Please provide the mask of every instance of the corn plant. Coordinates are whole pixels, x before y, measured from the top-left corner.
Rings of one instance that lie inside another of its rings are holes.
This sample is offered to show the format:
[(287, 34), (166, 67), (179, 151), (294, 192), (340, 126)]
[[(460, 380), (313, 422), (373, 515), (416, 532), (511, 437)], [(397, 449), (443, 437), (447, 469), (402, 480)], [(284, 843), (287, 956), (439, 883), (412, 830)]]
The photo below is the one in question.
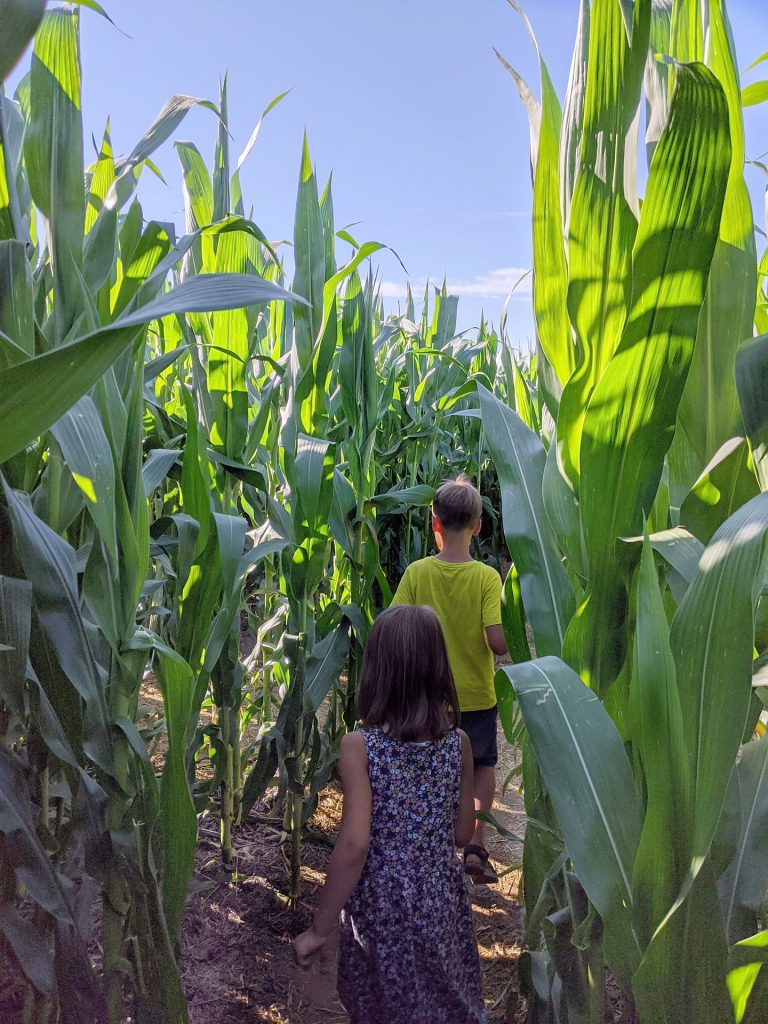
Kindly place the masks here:
[[(164, 225), (144, 222), (139, 204), (131, 200), (141, 168), (197, 100), (175, 96), (125, 161), (114, 160), (107, 130), (95, 166), (83, 174), (78, 14), (54, 7), (42, 17), (35, 39), (31, 71), (12, 101), (1, 96), (0, 241), (3, 444), (3, 655), (9, 663), (2, 682), (7, 719), (4, 731), (3, 834), (26, 837), (3, 848), (9, 871), (25, 884), (4, 884), (4, 933), (30, 983), (29, 1017), (41, 1021), (59, 1012), (71, 1020), (122, 1020), (128, 991), (138, 1019), (187, 1019), (175, 952), (196, 839), (196, 817), (183, 764), (193, 670), (177, 652), (148, 642), (136, 621), (149, 567), (149, 516), (142, 459), (145, 325), (179, 313), (238, 308), (289, 295), (265, 280), (208, 275), (166, 291), (166, 278), (196, 239), (176, 240)], [(156, 779), (134, 723), (141, 680), (149, 649), (156, 649), (170, 745), (162, 778)], [(87, 917), (75, 909), (91, 899), (94, 882), (102, 888), (103, 983), (87, 962)], [(26, 43), (43, 13), (30, 21), (13, 14), (8, 37)], [(35, 930), (29, 935), (19, 901), (35, 905)], [(190, 602), (200, 580), (186, 590)]]
[[(759, 473), (763, 415), (758, 382), (765, 352), (752, 340), (757, 268), (751, 211), (743, 175), (744, 147), (739, 86), (725, 4), (596, 1), (582, 6), (568, 93), (562, 110), (542, 59), (540, 101), (510, 67), (531, 119), (537, 386), (557, 429), (541, 438), (517, 413), (483, 389), (479, 403), (501, 485), (505, 533), (515, 567), (505, 619), (511, 647), (522, 661), (496, 680), (506, 724), (517, 697), (528, 731), (523, 778), (531, 827), (525, 842), (525, 892), (533, 923), (528, 970), (533, 1021), (566, 1011), (569, 1020), (602, 1021), (601, 975), (593, 968), (605, 960), (636, 1007), (640, 1021), (719, 1022), (764, 1019), (766, 1010), (758, 911), (768, 883), (768, 867), (755, 834), (768, 791), (761, 781), (766, 746), (751, 740), (762, 705), (752, 687), (753, 650), (763, 650), (766, 505)], [(638, 109), (645, 95), (649, 178), (642, 204), (637, 194)], [(533, 632), (537, 659), (531, 660), (523, 625)]]

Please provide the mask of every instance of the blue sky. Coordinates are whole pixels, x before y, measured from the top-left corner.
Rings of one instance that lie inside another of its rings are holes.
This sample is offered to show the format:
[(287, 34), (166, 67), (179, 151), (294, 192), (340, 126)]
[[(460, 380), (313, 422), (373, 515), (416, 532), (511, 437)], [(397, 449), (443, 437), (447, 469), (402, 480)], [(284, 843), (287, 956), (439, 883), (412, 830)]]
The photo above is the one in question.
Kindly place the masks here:
[[(322, 179), (332, 171), (337, 228), (358, 221), (352, 232), (359, 241), (378, 240), (395, 248), (417, 286), (446, 275), (450, 288), (461, 295), (459, 328), (476, 326), (482, 309), (497, 322), (508, 288), (530, 264), (530, 190), (527, 119), (511, 80), (492, 54), (494, 45), (538, 91), (536, 58), (521, 19), (504, 0), (325, 0), (133, 0), (129, 5), (102, 0), (126, 36), (92, 13), (84, 11), (82, 41), (85, 135), (99, 137), (109, 115), (116, 154), (127, 154), (171, 93), (184, 93), (216, 100), (220, 75), (229, 72), (229, 111), (236, 154), (244, 146), (263, 108), (279, 91), (293, 90), (270, 115), (243, 172), (243, 192), (256, 221), (271, 239), (291, 239), (302, 132), (307, 130), (312, 158)], [(529, 0), (527, 8), (560, 96), (565, 88), (578, 9), (578, 0)], [(184, 223), (178, 159), (169, 142), (156, 156), (168, 187), (147, 175), (141, 189), (146, 216)], [(768, 49), (768, 4), (763, 0), (730, 0), (729, 9), (742, 68)], [(178, 130), (177, 138), (194, 141), (207, 157), (212, 151), (216, 118), (207, 110), (194, 110)], [(528, 281), (510, 304), (508, 323), (511, 339), (524, 348), (533, 332)], [(747, 156), (757, 157), (768, 149), (768, 104), (747, 111)], [(379, 259), (380, 274), (393, 304), (406, 277), (395, 258), (386, 252)], [(762, 177), (754, 169), (748, 174), (758, 223), (764, 226)]]

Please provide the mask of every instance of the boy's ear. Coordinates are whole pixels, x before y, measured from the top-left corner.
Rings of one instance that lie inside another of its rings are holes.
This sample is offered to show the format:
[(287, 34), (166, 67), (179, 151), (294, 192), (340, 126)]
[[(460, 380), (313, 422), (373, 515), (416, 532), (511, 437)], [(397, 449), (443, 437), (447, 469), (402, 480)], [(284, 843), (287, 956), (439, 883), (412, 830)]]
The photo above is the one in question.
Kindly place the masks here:
[(479, 517), (474, 527), (472, 532), (472, 536), (478, 536), (481, 530), (482, 521)]

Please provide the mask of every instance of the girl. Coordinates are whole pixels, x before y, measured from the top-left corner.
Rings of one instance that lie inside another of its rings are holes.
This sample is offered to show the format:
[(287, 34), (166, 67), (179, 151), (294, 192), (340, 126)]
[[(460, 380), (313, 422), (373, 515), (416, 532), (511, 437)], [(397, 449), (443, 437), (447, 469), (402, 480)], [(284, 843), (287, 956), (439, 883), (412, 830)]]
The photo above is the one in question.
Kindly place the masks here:
[(338, 981), (339, 996), (354, 1024), (486, 1024), (479, 960), (463, 872), (453, 847), (467, 845), (474, 831), (473, 762), (469, 739), (458, 727), (458, 703), (439, 620), (429, 607), (403, 605), (386, 610), (374, 623), (366, 649), (358, 697), (362, 728), (342, 738), (339, 763), (344, 797), (341, 829), (311, 928), (295, 938), (298, 964), (308, 966), (325, 944), (341, 912)]

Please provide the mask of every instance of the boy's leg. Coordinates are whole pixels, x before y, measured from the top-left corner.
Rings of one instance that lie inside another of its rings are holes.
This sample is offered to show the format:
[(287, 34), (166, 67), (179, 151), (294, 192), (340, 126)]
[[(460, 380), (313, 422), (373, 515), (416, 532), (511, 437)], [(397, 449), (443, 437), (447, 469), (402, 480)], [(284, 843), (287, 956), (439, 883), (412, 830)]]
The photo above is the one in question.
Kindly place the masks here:
[[(493, 707), (482, 711), (464, 712), (461, 719), (461, 727), (467, 732), (472, 748), (474, 763), (473, 791), (475, 810), (489, 812), (492, 808), (496, 785), (497, 741), (497, 708)], [(485, 821), (476, 821), (476, 828), (470, 844), (485, 849)], [(476, 871), (485, 865), (483, 860), (478, 854), (471, 852), (465, 854), (465, 865)], [(493, 873), (489, 868), (489, 874), (494, 877)]]
[[(474, 772), (474, 802), (476, 812), (481, 811), (488, 812), (492, 809), (496, 785), (496, 772), (494, 766), (482, 765), (475, 765)], [(485, 847), (485, 822), (481, 820), (476, 820), (476, 828), (470, 844)]]

